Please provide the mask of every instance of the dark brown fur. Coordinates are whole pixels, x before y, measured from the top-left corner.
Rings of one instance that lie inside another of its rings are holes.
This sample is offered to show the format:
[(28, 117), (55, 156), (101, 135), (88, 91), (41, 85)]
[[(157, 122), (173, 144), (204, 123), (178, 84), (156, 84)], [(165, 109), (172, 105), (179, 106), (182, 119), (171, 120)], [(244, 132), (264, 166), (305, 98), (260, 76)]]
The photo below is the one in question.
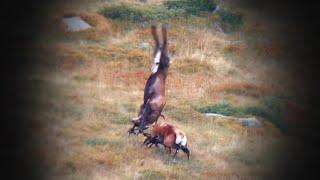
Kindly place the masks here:
[(159, 39), (156, 30), (156, 26), (151, 26), (151, 32), (155, 42), (155, 46), (153, 55), (154, 57), (159, 49), (161, 52), (160, 61), (158, 71), (155, 73), (150, 75), (146, 83), (144, 90), (144, 99), (143, 103), (140, 108), (139, 114), (138, 115), (139, 119), (136, 123), (135, 121), (133, 127), (129, 130), (129, 134), (130, 133), (134, 132), (135, 127), (139, 126), (139, 132), (143, 132), (142, 131), (147, 128), (145, 127), (157, 121), (166, 103), (165, 94), (165, 83), (170, 60), (167, 53), (167, 31), (165, 26), (162, 27), (163, 44), (161, 48), (160, 46)]

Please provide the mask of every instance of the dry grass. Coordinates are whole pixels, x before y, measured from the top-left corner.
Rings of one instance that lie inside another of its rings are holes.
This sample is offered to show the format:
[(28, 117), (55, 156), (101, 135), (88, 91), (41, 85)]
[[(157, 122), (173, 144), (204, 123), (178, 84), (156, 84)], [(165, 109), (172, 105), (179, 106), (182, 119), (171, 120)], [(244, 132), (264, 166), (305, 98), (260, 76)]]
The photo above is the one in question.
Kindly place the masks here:
[(213, 84), (211, 87), (212, 91), (223, 91), (227, 93), (233, 93), (244, 96), (249, 96), (260, 97), (272, 94), (272, 92), (270, 88), (264, 87), (263, 85), (259, 85), (261, 86), (252, 83), (244, 82), (225, 82), (221, 83)]
[[(284, 160), (276, 157), (286, 146), (287, 140), (271, 122), (265, 122), (262, 128), (247, 128), (231, 120), (207, 117), (197, 112), (194, 107), (226, 100), (233, 104), (251, 104), (257, 101), (260, 97), (272, 94), (286, 94), (291, 82), (283, 83), (288, 75), (283, 71), (281, 61), (264, 61), (266, 57), (272, 58), (282, 53), (270, 48), (258, 54), (241, 32), (228, 35), (205, 28), (192, 28), (185, 26), (177, 26), (169, 29), (169, 51), (172, 62), (169, 72), (166, 89), (167, 104), (163, 112), (167, 117), (167, 121), (186, 131), (191, 151), (191, 160), (187, 161), (183, 154), (179, 153), (177, 161), (173, 161), (170, 155), (162, 148), (145, 149), (141, 145), (143, 138), (139, 136), (128, 138), (126, 133), (130, 125), (130, 118), (137, 114), (139, 106), (142, 101), (144, 84), (150, 73), (149, 69), (152, 50), (139, 48), (140, 42), (147, 42), (152, 45), (149, 27), (133, 26), (129, 29), (125, 29), (126, 25), (119, 22), (109, 21), (95, 12), (102, 5), (95, 1), (85, 11), (85, 6), (92, 3), (85, 1), (84, 5), (79, 2), (69, 1), (64, 4), (60, 2), (56, 6), (59, 10), (51, 16), (55, 23), (60, 22), (59, 18), (66, 14), (78, 14), (95, 27), (93, 30), (74, 34), (64, 31), (62, 27), (48, 31), (43, 36), (51, 40), (43, 42), (39, 39), (28, 47), (42, 53), (28, 54), (28, 57), (36, 59), (38, 63), (36, 70), (28, 74), (27, 81), (37, 93), (37, 99), (30, 100), (39, 107), (39, 113), (29, 113), (30, 119), (39, 124), (39, 131), (31, 131), (38, 141), (34, 148), (35, 152), (42, 152), (43, 175), (49, 179), (209, 179), (241, 179), (274, 178), (276, 173), (272, 170)], [(72, 12), (67, 9), (74, 6), (78, 7)], [(158, 3), (162, 1), (151, 1), (148, 3)], [(123, 1), (127, 3), (132, 3), (137, 1)]]

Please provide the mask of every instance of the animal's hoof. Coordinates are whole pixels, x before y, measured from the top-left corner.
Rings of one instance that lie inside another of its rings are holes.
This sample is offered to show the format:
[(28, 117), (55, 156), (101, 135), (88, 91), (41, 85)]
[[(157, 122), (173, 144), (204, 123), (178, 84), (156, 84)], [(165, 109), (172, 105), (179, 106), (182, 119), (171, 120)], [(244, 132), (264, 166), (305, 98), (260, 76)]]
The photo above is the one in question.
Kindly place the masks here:
[(143, 133), (144, 136), (147, 137), (151, 136), (151, 134), (147, 133)]

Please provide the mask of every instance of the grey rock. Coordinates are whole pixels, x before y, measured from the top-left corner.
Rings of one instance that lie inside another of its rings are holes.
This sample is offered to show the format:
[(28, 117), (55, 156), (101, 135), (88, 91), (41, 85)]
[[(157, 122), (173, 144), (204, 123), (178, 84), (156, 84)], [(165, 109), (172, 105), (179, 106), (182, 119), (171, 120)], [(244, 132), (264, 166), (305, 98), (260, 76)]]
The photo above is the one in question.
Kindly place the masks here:
[(92, 27), (79, 16), (73, 16), (71, 17), (64, 17), (62, 21), (67, 25), (67, 30), (70, 31), (80, 31), (85, 30), (90, 28)]
[(240, 118), (239, 120), (243, 126), (256, 127), (261, 127), (262, 125), (262, 123), (254, 117), (249, 117), (251, 118)]
[(219, 117), (226, 118), (227, 116), (215, 113), (205, 113), (206, 117), (207, 116)]

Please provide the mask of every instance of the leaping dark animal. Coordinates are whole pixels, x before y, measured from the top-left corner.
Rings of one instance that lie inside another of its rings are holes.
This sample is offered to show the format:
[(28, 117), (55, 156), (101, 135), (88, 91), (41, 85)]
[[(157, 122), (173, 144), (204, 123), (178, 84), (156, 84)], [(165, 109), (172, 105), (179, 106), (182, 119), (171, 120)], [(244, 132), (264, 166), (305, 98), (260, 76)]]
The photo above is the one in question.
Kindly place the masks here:
[(135, 133), (136, 127), (138, 127), (138, 133), (143, 133), (144, 130), (148, 128), (148, 126), (152, 124), (158, 120), (159, 116), (164, 116), (161, 113), (166, 103), (165, 96), (165, 83), (168, 71), (170, 60), (168, 56), (167, 49), (167, 30), (166, 26), (162, 25), (162, 31), (163, 43), (161, 47), (160, 46), (159, 38), (158, 38), (156, 26), (153, 25), (151, 28), (151, 33), (155, 42), (151, 72), (152, 72), (147, 81), (144, 90), (144, 100), (137, 117), (132, 119), (133, 127), (129, 129), (129, 136), (131, 133)]

